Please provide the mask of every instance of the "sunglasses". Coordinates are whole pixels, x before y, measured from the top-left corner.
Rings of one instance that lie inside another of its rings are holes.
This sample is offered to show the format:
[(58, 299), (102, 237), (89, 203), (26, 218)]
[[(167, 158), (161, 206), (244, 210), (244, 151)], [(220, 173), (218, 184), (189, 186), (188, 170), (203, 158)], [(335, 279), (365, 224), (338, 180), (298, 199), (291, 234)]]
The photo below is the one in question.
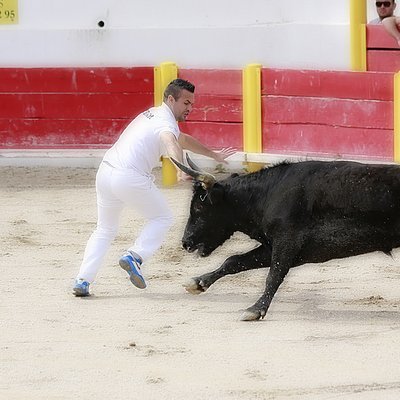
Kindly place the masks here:
[(383, 6), (386, 8), (390, 7), (393, 4), (389, 1), (377, 1), (375, 4), (377, 5), (375, 6), (379, 8)]

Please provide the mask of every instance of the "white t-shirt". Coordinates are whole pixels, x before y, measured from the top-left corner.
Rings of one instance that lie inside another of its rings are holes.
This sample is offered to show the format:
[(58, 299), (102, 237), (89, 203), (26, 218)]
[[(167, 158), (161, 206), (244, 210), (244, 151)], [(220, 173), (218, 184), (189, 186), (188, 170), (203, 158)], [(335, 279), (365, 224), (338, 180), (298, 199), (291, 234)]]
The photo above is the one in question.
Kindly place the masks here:
[(382, 20), (378, 17), (379, 18), (376, 18), (372, 20), (367, 24), (371, 25), (378, 25), (382, 24)]
[(153, 168), (158, 165), (164, 150), (161, 143), (160, 136), (161, 132), (172, 132), (178, 140), (180, 132), (178, 125), (170, 108), (164, 103), (160, 106), (151, 108), (137, 116), (125, 129), (117, 141), (105, 154), (103, 159), (114, 167), (120, 169), (133, 169), (142, 174), (150, 175)]

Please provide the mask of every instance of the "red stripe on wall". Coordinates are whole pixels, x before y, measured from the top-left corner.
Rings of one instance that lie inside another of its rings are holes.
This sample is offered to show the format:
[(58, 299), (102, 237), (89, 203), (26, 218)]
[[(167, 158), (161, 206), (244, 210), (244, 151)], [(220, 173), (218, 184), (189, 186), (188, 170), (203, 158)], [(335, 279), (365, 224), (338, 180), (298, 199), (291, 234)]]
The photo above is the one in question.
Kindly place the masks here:
[(400, 51), (394, 50), (367, 50), (367, 62), (368, 70), (372, 71), (387, 72), (391, 72), (395, 71), (396, 72), (400, 70)]
[(241, 70), (231, 70), (213, 69), (209, 70), (197, 69), (179, 69), (179, 78), (188, 80), (196, 86), (195, 93), (197, 95), (205, 95), (232, 96), (237, 96), (241, 97), (242, 93), (242, 74)]
[(262, 69), (262, 95), (273, 95), (314, 97), (371, 100), (393, 100), (393, 74), (383, 73), (350, 72), (344, 71), (327, 71)]
[(385, 101), (376, 101), (329, 98), (301, 97), (277, 96), (264, 96), (262, 99), (262, 119), (264, 124), (272, 123), (295, 124), (308, 124), (327, 125), (347, 127), (357, 127), (383, 129), (393, 129), (393, 102)]
[(282, 124), (266, 124), (263, 136), (263, 151), (267, 152), (286, 153), (319, 155), (324, 156), (329, 155), (333, 157), (348, 157), (378, 159), (390, 161), (393, 159), (393, 133), (391, 130), (373, 129), (349, 128), (321, 125), (306, 125), (296, 124), (292, 125)]
[(0, 94), (0, 118), (36, 118), (59, 119), (65, 118), (69, 119), (94, 118), (133, 118), (139, 113), (153, 105), (153, 94), (143, 93), (32, 93), (17, 93), (13, 94)]
[(190, 122), (191, 121), (220, 122), (242, 122), (243, 117), (242, 114), (242, 100), (238, 98), (234, 98), (225, 96), (197, 95), (195, 98), (195, 105), (193, 110), (189, 117)]
[(108, 67), (106, 68), (0, 68), (0, 92), (7, 93), (16, 93), (20, 92), (27, 93), (57, 93), (70, 92), (74, 93), (78, 92), (115, 93), (153, 93), (154, 89), (153, 67), (140, 67), (128, 68)]
[(100, 148), (109, 147), (118, 137), (130, 120), (123, 119), (82, 119), (64, 120), (42, 119), (0, 119), (0, 135), (2, 143), (2, 147), (14, 149), (21, 148), (31, 149), (40, 148)]
[(367, 48), (382, 49), (396, 49), (400, 51), (399, 47), (396, 40), (390, 35), (388, 34), (383, 25), (366, 25), (367, 43)]
[(206, 145), (213, 148), (219, 148), (233, 146), (240, 152), (243, 148), (243, 143), (242, 123), (215, 123), (211, 122), (207, 123), (199, 122), (190, 122), (180, 123), (180, 128), (183, 132), (187, 133), (196, 138)]

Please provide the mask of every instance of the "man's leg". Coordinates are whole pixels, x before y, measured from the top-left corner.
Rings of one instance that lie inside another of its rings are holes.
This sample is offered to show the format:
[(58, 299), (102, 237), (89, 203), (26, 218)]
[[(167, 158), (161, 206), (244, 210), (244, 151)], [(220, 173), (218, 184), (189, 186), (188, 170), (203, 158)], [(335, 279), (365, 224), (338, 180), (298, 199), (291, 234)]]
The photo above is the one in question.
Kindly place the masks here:
[(163, 195), (161, 192), (148, 177), (142, 177), (143, 182), (140, 184), (137, 182), (137, 178), (132, 178), (131, 185), (125, 185), (123, 189), (118, 187), (119, 185), (115, 184), (114, 191), (127, 207), (131, 208), (138, 212), (143, 217), (147, 220), (147, 222), (133, 245), (128, 250), (134, 252), (144, 261), (151, 257), (154, 253), (161, 245), (167, 233), (173, 222), (173, 216)]
[(173, 223), (173, 216), (164, 197), (159, 189), (153, 184), (146, 199), (137, 209), (148, 221), (143, 228), (133, 245), (128, 249), (138, 254), (139, 254), (143, 261), (149, 259), (159, 248), (162, 244), (169, 229)]
[(111, 167), (102, 165), (99, 170), (96, 179), (97, 205), (98, 219), (96, 228), (89, 239), (85, 250), (83, 260), (77, 278), (84, 280), (90, 283), (94, 281), (96, 275), (103, 263), (104, 258), (110, 246), (118, 231), (119, 219), (124, 204), (118, 199), (114, 195), (110, 189), (111, 185), (111, 179), (113, 172)]

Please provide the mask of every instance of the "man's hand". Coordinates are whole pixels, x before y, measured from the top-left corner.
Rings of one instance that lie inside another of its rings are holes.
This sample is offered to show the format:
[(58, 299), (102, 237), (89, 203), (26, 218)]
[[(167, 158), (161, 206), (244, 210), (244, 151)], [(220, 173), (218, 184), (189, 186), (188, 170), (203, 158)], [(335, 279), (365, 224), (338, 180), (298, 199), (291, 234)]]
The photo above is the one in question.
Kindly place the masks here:
[(236, 149), (235, 149), (231, 147), (226, 147), (228, 148), (224, 148), (218, 151), (214, 151), (214, 155), (213, 157), (215, 161), (220, 162), (227, 164), (226, 158), (236, 153)]

